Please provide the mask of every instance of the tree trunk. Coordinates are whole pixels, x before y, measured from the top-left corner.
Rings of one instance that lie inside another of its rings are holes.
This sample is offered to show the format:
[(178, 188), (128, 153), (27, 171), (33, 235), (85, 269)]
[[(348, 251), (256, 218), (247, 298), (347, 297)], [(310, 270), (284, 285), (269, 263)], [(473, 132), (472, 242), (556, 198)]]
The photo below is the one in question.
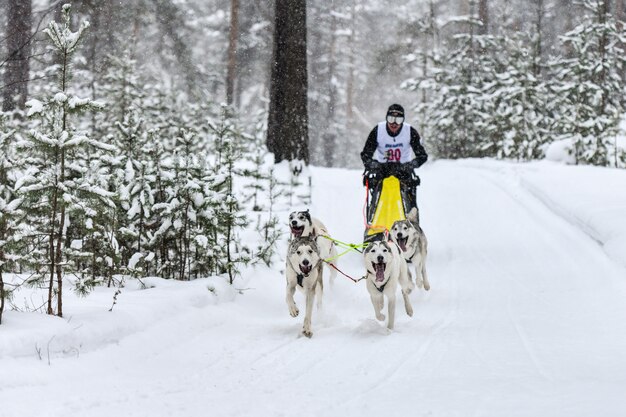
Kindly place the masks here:
[(482, 25), (479, 27), (478, 32), (479, 35), (485, 35), (489, 33), (489, 17), (488, 0), (479, 0), (478, 11), (478, 17)]
[[(56, 315), (63, 318), (62, 299), (63, 276), (62, 269), (62, 256), (63, 232), (65, 225), (65, 206), (62, 204), (60, 212), (60, 219), (59, 232), (57, 237), (55, 261), (56, 263), (57, 287), (58, 294), (57, 295), (57, 311)], [(62, 162), (62, 170), (64, 165)]]
[(274, 154), (275, 164), (285, 160), (303, 160), (307, 165), (309, 161), (307, 97), (308, 79), (306, 41), (306, 0), (276, 0), (275, 9), (275, 20), (272, 67), (270, 86), (270, 98), (268, 122), (267, 142), (268, 148)]
[(3, 88), (3, 104), (2, 109), (7, 112), (17, 108), (24, 109), (28, 96), (29, 62), (31, 51), (32, 9), (31, 0), (6, 0), (8, 3), (7, 24), (5, 37), (7, 42), (7, 59), (5, 65)]
[(51, 201), (53, 202), (51, 220), (49, 239), (48, 246), (49, 244), (49, 270), (50, 276), (49, 281), (47, 307), (47, 314), (54, 315), (54, 310), (52, 304), (54, 296), (54, 285), (55, 267), (56, 263), (55, 258), (54, 242), (55, 230), (55, 221), (57, 213), (57, 208), (58, 200), (56, 190)]
[(616, 20), (617, 20), (617, 26), (618, 30), (622, 30), (623, 28), (623, 22), (626, 21), (626, 5), (625, 7), (626, 0), (615, 0), (615, 11), (614, 15)]
[[(606, 28), (602, 33), (599, 43), (599, 52), (602, 63), (600, 72), (597, 73), (599, 85), (602, 86), (606, 83), (607, 73), (606, 64), (607, 58), (608, 36)], [(610, 13), (610, 0), (603, 0), (599, 7), (598, 14), (598, 21), (604, 28)], [(603, 88), (602, 98), (598, 112), (598, 114), (604, 114), (608, 98), (607, 96), (608, 90)]]
[(536, 77), (540, 77), (542, 72), (542, 65), (541, 65), (543, 53), (543, 47), (542, 43), (543, 39), (543, 20), (545, 16), (546, 12), (545, 7), (544, 0), (535, 0), (536, 6), (536, 15), (535, 28), (536, 38), (534, 47), (533, 68), (533, 75)]
[[(615, 9), (614, 15), (617, 22), (616, 24), (618, 31), (624, 30), (624, 22), (626, 22), (626, 0), (616, 0)], [(626, 85), (626, 70), (622, 74), (622, 80)]]
[(239, 8), (239, 0), (231, 0), (231, 12), (230, 27), (229, 42), (228, 57), (226, 83), (226, 94), (227, 104), (232, 105), (234, 100), (233, 99), (237, 65), (237, 43), (239, 28), (238, 20)]

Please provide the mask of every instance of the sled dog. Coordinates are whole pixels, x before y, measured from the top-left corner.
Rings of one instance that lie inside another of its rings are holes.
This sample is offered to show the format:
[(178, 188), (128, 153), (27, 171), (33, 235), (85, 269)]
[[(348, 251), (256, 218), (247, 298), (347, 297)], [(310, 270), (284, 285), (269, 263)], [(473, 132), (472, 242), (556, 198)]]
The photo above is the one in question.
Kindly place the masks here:
[(322, 271), (322, 260), (320, 256), (319, 248), (315, 240), (311, 235), (306, 237), (297, 237), (292, 239), (289, 244), (286, 265), (286, 302), (291, 316), (294, 317), (298, 316), (299, 312), (294, 299), (294, 295), (296, 288), (304, 292), (306, 301), (306, 308), (302, 333), (308, 338), (312, 337), (311, 320), (313, 306), (316, 296), (318, 309), (321, 307), (321, 302), (323, 290)]
[[(334, 259), (337, 255), (337, 250), (333, 241), (323, 236), (330, 236), (326, 227), (319, 219), (312, 217), (308, 209), (304, 211), (295, 211), (289, 214), (289, 224), (291, 232), (291, 238), (304, 237), (311, 236), (316, 238), (320, 253), (322, 259)], [(334, 260), (327, 265), (330, 275), (330, 282), (333, 283), (337, 273), (335, 269), (329, 264), (336, 265)]]
[(381, 313), (384, 303), (384, 297), (387, 296), (388, 312), (388, 329), (392, 330), (394, 326), (396, 302), (396, 292), (398, 284), (400, 285), (405, 307), (407, 315), (412, 316), (413, 310), (408, 296), (412, 289), (412, 284), (409, 278), (407, 263), (400, 253), (398, 246), (394, 242), (376, 241), (369, 244), (364, 252), (364, 260), (366, 268), (366, 286), (371, 298), (377, 320), (384, 321), (386, 317)]
[(405, 260), (412, 263), (415, 268), (416, 278), (415, 276), (417, 286), (426, 290), (430, 290), (430, 285), (428, 279), (425, 265), (427, 253), (427, 239), (417, 220), (417, 209), (413, 208), (409, 213), (406, 220), (396, 221), (392, 226), (390, 233), (391, 239), (398, 245)]

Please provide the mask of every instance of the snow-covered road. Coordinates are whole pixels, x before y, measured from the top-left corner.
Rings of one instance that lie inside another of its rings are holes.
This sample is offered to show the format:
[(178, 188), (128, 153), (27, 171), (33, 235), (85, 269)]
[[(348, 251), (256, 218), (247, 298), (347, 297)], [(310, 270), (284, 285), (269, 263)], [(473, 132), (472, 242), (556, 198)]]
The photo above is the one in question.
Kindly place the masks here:
[[(327, 285), (323, 311), (313, 313), (313, 339), (298, 337), (303, 317), (290, 318), (285, 304), (282, 271), (258, 271), (249, 276), (243, 296), (215, 305), (185, 291), (156, 292), (158, 303), (197, 303), (163, 316), (145, 328), (75, 355), (39, 361), (31, 357), (0, 358), (0, 416), (16, 416), (241, 416), (342, 416), (473, 416), (620, 417), (626, 415), (626, 286), (623, 267), (616, 264), (591, 237), (557, 215), (518, 183), (496, 169), (440, 161), (424, 166), (418, 196), (423, 227), (430, 241), (428, 266), (432, 291), (410, 294), (415, 313), (410, 319), (398, 305), (395, 331), (388, 335), (384, 325), (376, 321), (364, 283), (355, 284), (339, 275), (331, 288)], [(327, 224), (333, 236), (343, 241), (358, 242), (362, 235), (362, 208), (364, 196), (358, 171), (313, 168), (313, 213)], [(340, 258), (340, 268), (356, 278), (363, 274), (360, 255), (352, 253)], [(115, 308), (116, 315), (133, 310), (132, 302), (146, 303), (146, 291), (127, 294)], [(295, 300), (302, 306), (301, 294)]]

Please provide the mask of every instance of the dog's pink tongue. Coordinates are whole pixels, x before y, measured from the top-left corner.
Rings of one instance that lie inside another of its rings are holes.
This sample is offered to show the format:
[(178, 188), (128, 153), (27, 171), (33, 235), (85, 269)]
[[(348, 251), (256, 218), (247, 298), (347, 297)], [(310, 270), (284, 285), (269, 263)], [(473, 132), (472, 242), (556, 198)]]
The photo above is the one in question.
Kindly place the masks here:
[(398, 243), (402, 251), (405, 252), (406, 250), (406, 242), (408, 242), (404, 239), (400, 239), (399, 238)]
[(376, 273), (376, 281), (378, 282), (382, 282), (384, 279), (384, 266), (381, 264), (377, 264), (375, 265)]

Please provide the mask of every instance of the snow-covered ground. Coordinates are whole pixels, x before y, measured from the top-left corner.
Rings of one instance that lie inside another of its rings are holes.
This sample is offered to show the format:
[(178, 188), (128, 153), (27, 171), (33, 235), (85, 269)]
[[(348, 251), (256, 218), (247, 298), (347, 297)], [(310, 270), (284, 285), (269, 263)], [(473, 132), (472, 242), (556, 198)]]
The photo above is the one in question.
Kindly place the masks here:
[[(303, 317), (291, 318), (286, 307), (281, 263), (274, 269), (248, 270), (233, 288), (217, 277), (185, 282), (146, 279), (149, 289), (141, 290), (137, 282), (128, 282), (110, 313), (114, 289), (99, 288), (86, 298), (65, 297), (65, 319), (7, 310), (0, 334), (0, 416), (152, 416), (345, 416), (469, 416), (622, 417), (626, 410), (626, 170), (565, 166), (547, 162), (516, 164), (486, 160), (431, 162), (421, 169), (422, 183), (418, 193), (422, 223), (430, 242), (428, 266), (432, 291), (411, 293), (415, 314), (410, 319), (399, 305), (395, 331), (390, 333), (376, 320), (363, 282), (355, 284), (340, 275), (326, 290), (323, 311), (313, 311), (313, 338), (298, 337)], [(313, 168), (313, 214), (325, 221), (333, 236), (345, 242), (359, 242), (362, 235), (364, 194), (359, 171)], [(352, 252), (340, 258), (339, 268), (356, 278), (362, 275), (361, 256)], [(24, 291), (13, 300), (18, 307), (42, 305), (43, 294)], [(301, 294), (295, 300), (302, 306)]]

